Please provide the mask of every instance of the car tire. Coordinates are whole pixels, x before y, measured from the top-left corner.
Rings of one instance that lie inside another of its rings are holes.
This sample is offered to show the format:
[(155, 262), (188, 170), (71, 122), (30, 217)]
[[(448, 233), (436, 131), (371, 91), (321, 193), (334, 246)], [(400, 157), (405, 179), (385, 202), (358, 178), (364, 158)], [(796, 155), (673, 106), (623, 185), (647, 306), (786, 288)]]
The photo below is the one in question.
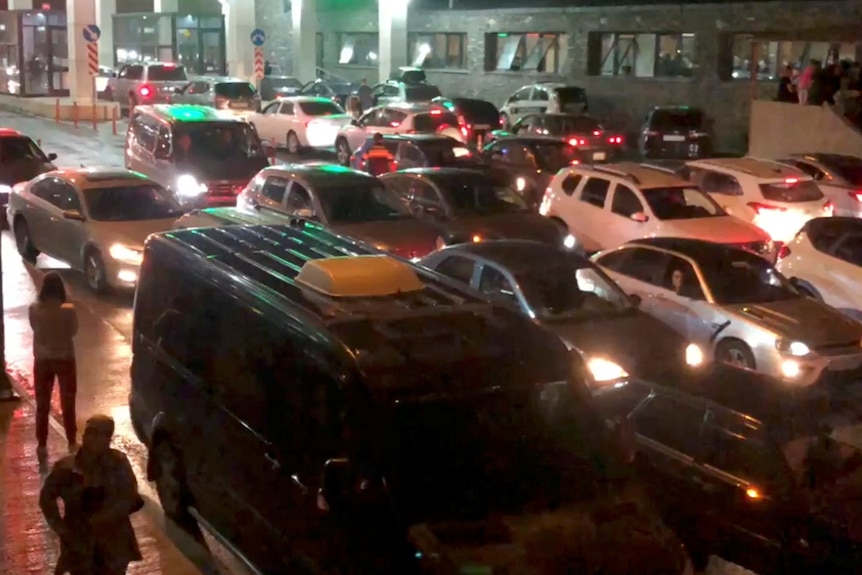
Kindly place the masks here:
[(500, 119), (501, 129), (506, 130), (507, 130), (511, 127), (510, 124), (508, 115), (505, 113), (501, 113), (500, 115)]
[(299, 155), (302, 151), (302, 146), (299, 140), (298, 135), (293, 131), (289, 131), (286, 136), (286, 144), (287, 152), (292, 155)]
[(717, 360), (733, 366), (754, 370), (756, 369), (756, 362), (753, 354), (749, 346), (738, 339), (728, 338), (720, 342), (717, 346), (715, 356)]
[(193, 520), (188, 510), (190, 499), (182, 467), (182, 461), (177, 451), (166, 438), (156, 442), (150, 451), (149, 457), (155, 458), (159, 471), (158, 475), (155, 481), (160, 503), (165, 515), (180, 525), (186, 525)]
[(346, 139), (341, 137), (336, 140), (336, 152), (338, 163), (349, 168), (350, 164), (350, 159), (351, 153), (349, 145)]
[(40, 252), (33, 243), (29, 233), (29, 227), (27, 223), (24, 219), (19, 217), (14, 223), (14, 234), (16, 243), (16, 247), (19, 253), (24, 260), (31, 263), (35, 263)]
[(94, 293), (101, 294), (108, 292), (110, 288), (107, 279), (107, 274), (102, 256), (96, 249), (88, 249), (84, 256), (83, 272), (87, 285)]

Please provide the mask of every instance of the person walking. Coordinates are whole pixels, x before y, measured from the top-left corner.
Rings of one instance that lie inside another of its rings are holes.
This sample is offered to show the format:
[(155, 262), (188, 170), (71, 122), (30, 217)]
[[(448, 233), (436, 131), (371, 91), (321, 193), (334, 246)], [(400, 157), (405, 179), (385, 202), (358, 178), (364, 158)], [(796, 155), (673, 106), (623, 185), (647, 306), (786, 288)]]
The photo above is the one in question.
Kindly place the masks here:
[[(110, 447), (115, 428), (114, 419), (105, 415), (96, 415), (86, 421), (80, 450), (57, 461), (46, 478), (40, 493), (39, 504), (49, 526), (60, 537), (61, 551), (54, 573), (58, 575), (125, 575), (129, 563), (143, 559), (129, 516), (142, 509), (144, 502), (139, 493), (136, 479), (127, 456), (122, 452)], [(61, 516), (58, 499), (63, 501), (63, 512)]]
[(360, 101), (361, 111), (363, 113), (374, 106), (372, 89), (368, 84), (367, 79), (363, 78), (357, 92)]
[(34, 382), (36, 401), (36, 432), (38, 445), (37, 454), (41, 460), (47, 457), (48, 420), (51, 407), (51, 400), (55, 379), (59, 382), (63, 422), (70, 453), (76, 448), (77, 434), (75, 405), (77, 380), (75, 353), (73, 339), (78, 329), (78, 319), (74, 305), (67, 301), (66, 290), (61, 276), (56, 272), (49, 272), (44, 278), (37, 299), (29, 308), (29, 320), (33, 332)]

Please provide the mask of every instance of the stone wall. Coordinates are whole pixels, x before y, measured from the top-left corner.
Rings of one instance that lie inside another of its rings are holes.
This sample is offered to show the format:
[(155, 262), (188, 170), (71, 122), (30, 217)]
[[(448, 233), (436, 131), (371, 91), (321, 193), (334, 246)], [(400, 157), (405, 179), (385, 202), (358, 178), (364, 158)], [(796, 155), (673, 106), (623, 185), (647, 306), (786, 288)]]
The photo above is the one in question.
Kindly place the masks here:
[[(685, 104), (703, 107), (714, 121), (719, 145), (726, 149), (744, 149), (748, 124), (752, 87), (749, 81), (721, 81), (718, 75), (719, 47), (725, 34), (762, 32), (800, 36), (815, 26), (819, 29), (846, 27), (849, 22), (859, 22), (862, 15), (862, 0), (815, 2), (746, 2), (718, 4), (588, 7), (556, 9), (529, 9), (410, 12), (408, 23), (409, 32), (462, 32), (467, 34), (467, 70), (428, 71), (429, 81), (438, 85), (448, 95), (480, 96), (499, 105), (520, 86), (540, 80), (564, 81), (584, 86), (588, 90), (591, 112), (616, 129), (635, 131), (648, 108), (664, 104)], [(693, 78), (652, 78), (587, 76), (587, 45), (589, 32), (634, 33), (694, 33), (696, 71)], [(543, 32), (568, 34), (568, 52), (562, 75), (532, 72), (488, 72), (484, 70), (485, 33)], [(337, 65), (339, 32), (376, 32), (378, 19), (375, 11), (342, 9), (318, 14), (319, 31), (323, 34), (323, 58), (325, 70), (356, 81), (364, 77), (373, 83), (378, 75), (375, 67)], [(257, 0), (257, 22), (268, 34), (266, 50), (270, 60), (289, 72), (291, 55), (290, 39), (291, 19), (282, 2)], [(775, 83), (761, 82), (755, 87), (759, 97), (772, 98), (776, 89)], [(818, 41), (830, 41), (830, 37), (817, 37)]]

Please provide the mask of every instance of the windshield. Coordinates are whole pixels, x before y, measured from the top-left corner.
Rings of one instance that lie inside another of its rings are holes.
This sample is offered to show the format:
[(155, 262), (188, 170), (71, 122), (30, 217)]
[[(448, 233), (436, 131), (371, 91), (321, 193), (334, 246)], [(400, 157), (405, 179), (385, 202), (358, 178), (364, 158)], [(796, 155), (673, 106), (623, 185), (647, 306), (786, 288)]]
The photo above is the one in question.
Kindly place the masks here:
[(336, 188), (324, 188), (319, 193), (319, 199), (326, 218), (332, 224), (345, 224), (400, 219), (410, 217), (399, 197), (393, 192), (388, 190), (377, 181), (373, 181), (366, 183), (352, 182), (347, 186)]
[(24, 160), (34, 160), (44, 162), (48, 162), (47, 158), (34, 142), (28, 137), (20, 136), (22, 137), (4, 137), (0, 138), (0, 162), (4, 163), (8, 162)]
[(250, 83), (244, 82), (224, 82), (215, 84), (215, 95), (231, 99), (248, 98), (253, 98), (256, 94), (256, 89)]
[(595, 266), (587, 261), (572, 261), (537, 265), (530, 269), (528, 273), (516, 274), (516, 280), (531, 310), (540, 319), (551, 320), (555, 319), (588, 318), (610, 313), (633, 310), (629, 299), (616, 284)]
[(651, 127), (661, 129), (686, 130), (700, 130), (703, 126), (703, 115), (700, 110), (684, 109), (661, 109), (653, 112), (652, 116)]
[(408, 102), (429, 102), (434, 99), (441, 96), (441, 92), (436, 86), (430, 85), (409, 85), (405, 87), (405, 100)]
[(728, 252), (727, 256), (699, 262), (700, 268), (716, 302), (723, 305), (766, 303), (802, 297), (779, 272), (766, 260), (754, 254), (734, 250)]
[(182, 210), (162, 187), (153, 184), (131, 185), (117, 187), (88, 189), (83, 192), (88, 215), (92, 220), (110, 222), (152, 220), (177, 218), (182, 214)]
[(644, 197), (656, 218), (660, 220), (672, 220), (693, 219), (726, 215), (719, 205), (706, 194), (697, 188), (689, 187), (672, 187), (670, 188), (655, 188), (641, 189)]
[(789, 203), (815, 201), (823, 199), (824, 197), (817, 184), (812, 180), (800, 180), (793, 178), (789, 178), (783, 181), (761, 184), (759, 186), (764, 199), (773, 201)]
[(453, 177), (445, 180), (435, 179), (453, 212), (457, 215), (484, 214), (525, 211), (529, 208), (521, 196), (509, 187), (489, 180), (485, 178), (474, 178), (470, 177), (460, 178)]
[(182, 66), (166, 65), (152, 65), (148, 67), (147, 80), (151, 82), (174, 82), (187, 81), (186, 69)]
[(483, 100), (469, 99), (459, 99), (457, 98), (451, 101), (458, 113), (464, 116), (467, 121), (473, 124), (484, 125), (488, 125), (494, 128), (499, 127), (500, 118), (498, 109), (491, 103)]
[(308, 116), (326, 116), (344, 114), (346, 113), (340, 106), (329, 100), (319, 100), (321, 101), (305, 102), (300, 102), (299, 105), (300, 109)]
[(299, 90), (303, 85), (298, 79), (291, 77), (274, 77), (270, 76), (266, 78), (266, 83), (275, 89), (289, 88)]
[(850, 157), (842, 157), (832, 160), (824, 160), (824, 164), (853, 186), (862, 186), (862, 159)]
[(549, 115), (545, 117), (545, 125), (551, 135), (585, 134), (604, 130), (596, 119), (586, 116), (551, 116)]
[(187, 122), (175, 124), (174, 133), (173, 153), (177, 160), (212, 160), (221, 161), (235, 159), (262, 158), (266, 157), (259, 139), (253, 128), (248, 124), (237, 122)]
[(469, 163), (479, 163), (477, 156), (474, 156), (470, 149), (466, 147), (454, 140), (449, 141), (443, 140), (438, 141), (417, 143), (427, 160), (429, 166), (434, 167), (440, 167), (456, 165), (463, 165)]
[(547, 142), (534, 143), (532, 147), (537, 161), (538, 167), (544, 171), (552, 172), (556, 173), (561, 169), (570, 165), (578, 158), (576, 149), (566, 142), (549, 141)]
[(453, 113), (449, 112), (443, 112), (439, 113), (422, 113), (414, 116), (414, 130), (417, 132), (435, 132), (443, 126), (457, 127), (459, 124), (457, 116)]

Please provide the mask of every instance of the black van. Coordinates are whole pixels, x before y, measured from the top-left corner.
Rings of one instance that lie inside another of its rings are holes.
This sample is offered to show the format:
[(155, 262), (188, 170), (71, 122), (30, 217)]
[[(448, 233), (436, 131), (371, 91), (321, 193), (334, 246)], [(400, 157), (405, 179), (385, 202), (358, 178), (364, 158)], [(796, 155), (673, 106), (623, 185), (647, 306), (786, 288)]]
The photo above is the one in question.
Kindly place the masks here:
[[(193, 517), (218, 534), (243, 560), (263, 573), (461, 573), (465, 565), (491, 570), (525, 561), (535, 564), (532, 573), (558, 573), (560, 565), (597, 565), (607, 574), (631, 572), (631, 566), (609, 571), (607, 561), (626, 555), (637, 561), (638, 573), (682, 573), (688, 559), (680, 543), (638, 497), (622, 498), (608, 478), (616, 467), (605, 424), (578, 390), (573, 361), (558, 339), (513, 312), (500, 309), (433, 273), (298, 219), (290, 224), (186, 229), (149, 237), (136, 294), (130, 411), (134, 429), (149, 450), (148, 478), (155, 481), (165, 514), (183, 521)], [(583, 544), (584, 537), (600, 537), (620, 550), (593, 555)], [(502, 547), (523, 549), (524, 553), (500, 553)], [(546, 548), (547, 536), (555, 534), (559, 541)]]

